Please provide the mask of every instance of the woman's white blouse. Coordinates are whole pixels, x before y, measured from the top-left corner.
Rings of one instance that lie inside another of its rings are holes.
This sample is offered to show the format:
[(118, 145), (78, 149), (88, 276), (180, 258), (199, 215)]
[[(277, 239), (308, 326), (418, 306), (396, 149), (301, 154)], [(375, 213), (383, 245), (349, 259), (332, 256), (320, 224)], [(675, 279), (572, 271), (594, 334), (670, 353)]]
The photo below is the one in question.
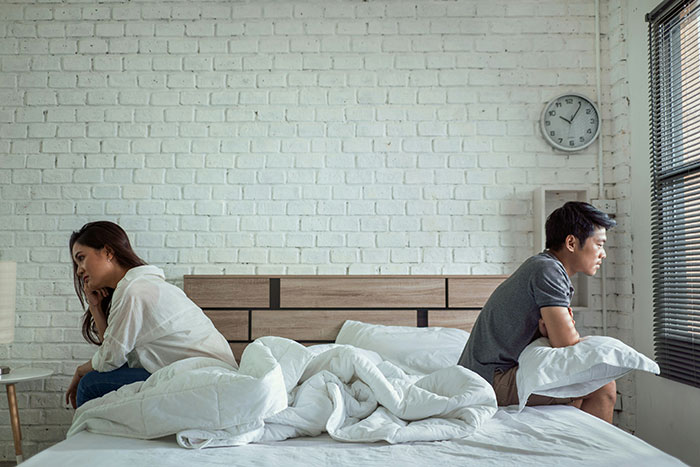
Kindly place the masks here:
[(119, 282), (113, 294), (111, 309), (103, 342), (92, 359), (92, 367), (99, 372), (111, 371), (128, 363), (129, 367), (141, 367), (151, 373), (169, 364), (189, 357), (202, 356), (216, 358), (237, 368), (237, 364), (227, 341), (216, 329), (210, 320), (197, 305), (190, 300), (180, 288), (166, 282), (162, 269), (149, 265), (131, 268)]

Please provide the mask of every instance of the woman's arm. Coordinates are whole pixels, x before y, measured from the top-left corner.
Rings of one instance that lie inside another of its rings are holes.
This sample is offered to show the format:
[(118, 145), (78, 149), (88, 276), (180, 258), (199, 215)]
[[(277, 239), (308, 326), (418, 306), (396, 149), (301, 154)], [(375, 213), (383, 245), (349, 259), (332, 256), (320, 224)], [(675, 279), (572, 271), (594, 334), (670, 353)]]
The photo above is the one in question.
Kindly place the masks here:
[(104, 334), (107, 327), (107, 321), (104, 312), (101, 307), (102, 299), (108, 295), (108, 291), (104, 288), (95, 290), (89, 290), (85, 285), (85, 292), (89, 306), (89, 310), (94, 320), (100, 342), (104, 342)]
[(132, 290), (127, 289), (117, 304), (113, 302), (109, 316), (109, 332), (105, 332), (103, 341), (92, 359), (93, 368), (99, 372), (111, 371), (120, 367), (128, 361), (128, 354), (136, 348), (137, 344), (142, 338), (143, 315), (144, 297), (139, 293), (134, 294)]
[(98, 335), (100, 342), (104, 341), (104, 335), (107, 325), (107, 323), (104, 312), (102, 310), (100, 305), (93, 306), (91, 305), (89, 309), (95, 323), (97, 329)]
[(77, 403), (76, 401), (78, 384), (83, 376), (93, 370), (92, 363), (90, 360), (85, 363), (77, 367), (71, 382), (66, 392), (66, 403), (70, 403), (74, 409), (77, 408)]

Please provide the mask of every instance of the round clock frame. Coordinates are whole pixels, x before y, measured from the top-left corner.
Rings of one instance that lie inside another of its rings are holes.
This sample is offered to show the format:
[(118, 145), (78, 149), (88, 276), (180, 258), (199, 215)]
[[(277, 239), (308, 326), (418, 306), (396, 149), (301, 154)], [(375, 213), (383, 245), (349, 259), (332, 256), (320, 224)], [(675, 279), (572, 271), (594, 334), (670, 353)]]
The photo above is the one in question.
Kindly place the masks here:
[[(579, 151), (587, 147), (595, 141), (600, 132), (600, 113), (596, 104), (585, 95), (572, 92), (568, 92), (557, 96), (547, 102), (543, 109), (540, 119), (540, 128), (545, 139), (550, 145), (559, 150), (569, 152)], [(566, 112), (566, 116), (558, 114), (559, 109)], [(591, 111), (595, 113), (595, 120), (590, 115)], [(571, 135), (572, 128), (576, 130), (576, 134)], [(567, 137), (562, 135), (566, 131)], [(578, 100), (579, 105), (574, 101)], [(566, 101), (571, 98), (571, 102)], [(583, 118), (588, 115), (588, 119)]]

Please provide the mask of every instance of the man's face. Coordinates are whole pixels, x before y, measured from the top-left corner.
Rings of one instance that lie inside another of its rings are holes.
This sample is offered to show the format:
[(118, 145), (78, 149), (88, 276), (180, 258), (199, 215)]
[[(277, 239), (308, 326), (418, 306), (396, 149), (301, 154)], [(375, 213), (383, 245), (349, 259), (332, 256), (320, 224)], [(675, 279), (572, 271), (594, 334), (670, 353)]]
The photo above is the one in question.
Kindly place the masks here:
[(606, 229), (602, 227), (596, 227), (592, 235), (586, 239), (582, 248), (577, 242), (577, 247), (574, 252), (574, 260), (576, 272), (582, 272), (589, 276), (593, 276), (597, 272), (601, 265), (603, 260), (606, 256), (604, 245), (607, 239), (606, 234)]

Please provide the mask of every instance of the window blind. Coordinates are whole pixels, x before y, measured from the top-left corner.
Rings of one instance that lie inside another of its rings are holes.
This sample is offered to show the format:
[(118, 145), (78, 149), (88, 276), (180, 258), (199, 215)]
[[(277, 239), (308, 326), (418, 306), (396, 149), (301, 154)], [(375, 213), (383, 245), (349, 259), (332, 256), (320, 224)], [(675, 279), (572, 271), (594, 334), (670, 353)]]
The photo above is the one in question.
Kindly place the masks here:
[(665, 1), (647, 16), (649, 27), (650, 84), (652, 240), (652, 272), (654, 317), (653, 330), (656, 359), (661, 369), (661, 376), (700, 388), (700, 42), (700, 0)]

